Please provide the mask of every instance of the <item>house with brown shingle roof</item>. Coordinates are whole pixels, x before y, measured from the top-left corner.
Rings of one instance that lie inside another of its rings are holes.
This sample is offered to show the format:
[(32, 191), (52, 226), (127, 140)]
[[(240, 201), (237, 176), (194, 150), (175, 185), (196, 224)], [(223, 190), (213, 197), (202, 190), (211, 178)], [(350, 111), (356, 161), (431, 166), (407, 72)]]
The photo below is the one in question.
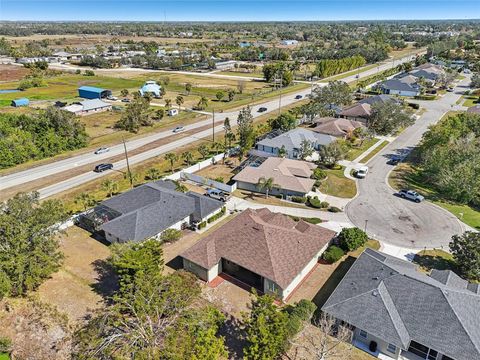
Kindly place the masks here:
[(314, 169), (317, 168), (315, 164), (309, 162), (284, 158), (271, 157), (266, 159), (263, 163), (258, 166), (247, 166), (232, 178), (237, 182), (237, 188), (257, 192), (264, 192), (264, 190), (260, 190), (257, 185), (260, 178), (273, 178), (274, 182), (277, 186), (273, 189), (269, 191), (269, 194), (276, 195), (282, 195), (284, 198), (288, 196), (303, 196), (310, 192), (316, 181), (310, 178)]
[(340, 117), (352, 120), (359, 121), (366, 123), (372, 112), (371, 105), (367, 103), (357, 103), (343, 109), (338, 115)]
[(183, 259), (183, 267), (208, 283), (212, 282), (219, 274), (224, 273), (264, 293), (272, 293), (285, 300), (310, 272), (315, 266), (323, 253), (337, 233), (301, 220), (297, 222), (284, 214), (274, 213), (265, 208), (259, 210), (248, 209), (199, 241), (180, 255)]
[(337, 137), (345, 138), (351, 135), (355, 129), (366, 126), (361, 122), (344, 118), (324, 117), (314, 119), (316, 126), (310, 130), (312, 131)]

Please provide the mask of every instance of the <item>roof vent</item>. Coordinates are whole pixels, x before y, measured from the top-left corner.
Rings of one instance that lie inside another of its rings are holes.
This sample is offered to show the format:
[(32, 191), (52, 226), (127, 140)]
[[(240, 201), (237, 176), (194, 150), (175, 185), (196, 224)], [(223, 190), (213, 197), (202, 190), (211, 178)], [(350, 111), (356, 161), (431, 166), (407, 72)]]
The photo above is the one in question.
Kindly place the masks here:
[(378, 289), (377, 291), (376, 289), (372, 291), (372, 295), (376, 297), (379, 295)]

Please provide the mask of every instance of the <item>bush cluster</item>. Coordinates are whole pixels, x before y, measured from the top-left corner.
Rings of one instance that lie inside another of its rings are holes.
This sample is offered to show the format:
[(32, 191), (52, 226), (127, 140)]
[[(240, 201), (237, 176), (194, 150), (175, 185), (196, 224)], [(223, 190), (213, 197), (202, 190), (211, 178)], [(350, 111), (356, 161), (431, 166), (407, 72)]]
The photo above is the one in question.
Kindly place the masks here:
[(332, 264), (336, 262), (342, 258), (344, 254), (344, 252), (341, 248), (334, 245), (331, 245), (323, 254), (323, 259)]
[(222, 217), (226, 212), (226, 208), (224, 207), (222, 207), (221, 211), (218, 213), (214, 215), (207, 219), (207, 223), (210, 223), (215, 221)]
[(360, 229), (355, 227), (356, 228), (346, 228), (342, 229), (342, 230), (338, 236), (339, 243), (341, 248), (346, 251), (352, 251), (357, 249), (360, 247), (365, 245), (368, 240), (368, 235), (364, 231)]
[(307, 199), (306, 197), (294, 196), (291, 197), (292, 202), (301, 203), (306, 203)]

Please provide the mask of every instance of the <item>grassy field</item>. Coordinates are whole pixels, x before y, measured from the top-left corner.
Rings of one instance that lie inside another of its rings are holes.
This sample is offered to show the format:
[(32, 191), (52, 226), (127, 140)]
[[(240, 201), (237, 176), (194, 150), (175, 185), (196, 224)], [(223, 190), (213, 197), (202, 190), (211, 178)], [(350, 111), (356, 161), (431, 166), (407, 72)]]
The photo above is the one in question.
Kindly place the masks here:
[(251, 72), (239, 71), (235, 71), (232, 70), (228, 71), (221, 71), (217, 73), (223, 75), (237, 76), (248, 77), (263, 78), (263, 73), (259, 71)]
[(10, 360), (10, 356), (6, 353), (0, 353), (0, 360)]
[(357, 74), (360, 72), (369, 70), (374, 68), (378, 66), (379, 65), (375, 63), (375, 64), (366, 65), (366, 66), (356, 69), (352, 70), (348, 72), (336, 75), (322, 79), (322, 81), (331, 81), (340, 80), (347, 77)]
[(407, 163), (402, 163), (395, 167), (393, 171), (391, 172), (388, 180), (390, 185), (395, 189), (408, 188), (415, 190), (425, 196), (428, 200), (452, 213), (454, 215), (461, 221), (474, 228), (480, 230), (480, 209), (476, 209), (468, 205), (453, 203), (444, 199), (431, 187), (425, 184), (418, 175), (417, 171), (412, 164), (405, 162)]
[(460, 99), (464, 99), (464, 101), (462, 105), (466, 107), (471, 107), (475, 105), (480, 104), (480, 101), (478, 96), (464, 96)]
[(360, 162), (365, 163), (366, 163), (382, 150), (385, 147), (389, 144), (389, 142), (385, 140), (383, 142), (372, 151), (360, 160)]
[(353, 198), (356, 194), (356, 186), (354, 181), (345, 177), (344, 174), (344, 166), (339, 169), (326, 169), (327, 179), (323, 181), (319, 189), (322, 193), (333, 196), (344, 198)]

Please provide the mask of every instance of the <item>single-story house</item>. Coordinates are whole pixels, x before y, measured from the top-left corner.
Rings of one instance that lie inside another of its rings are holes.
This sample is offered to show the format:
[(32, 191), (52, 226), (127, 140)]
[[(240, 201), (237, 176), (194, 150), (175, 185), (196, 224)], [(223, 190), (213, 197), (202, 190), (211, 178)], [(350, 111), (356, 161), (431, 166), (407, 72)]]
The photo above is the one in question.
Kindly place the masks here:
[(142, 96), (146, 94), (148, 94), (152, 95), (156, 97), (160, 97), (161, 93), (161, 86), (159, 85), (154, 81), (146, 81), (144, 85), (141, 87), (139, 91)]
[(475, 105), (471, 107), (470, 106), (467, 110), (467, 113), (478, 114), (480, 114), (480, 105)]
[(337, 137), (338, 138), (346, 138), (353, 133), (354, 130), (365, 126), (362, 122), (343, 118), (325, 117), (322, 117), (314, 119), (315, 127), (310, 130), (319, 133)]
[(409, 84), (398, 79), (391, 79), (385, 81), (378, 85), (378, 87), (382, 93), (391, 95), (408, 96), (416, 96), (420, 95), (420, 86), (417, 84)]
[[(353, 327), (353, 344), (380, 357), (379, 353), (394, 359), (469, 360), (480, 358), (480, 285), (466, 282), (450, 270), (433, 270), (429, 276), (420, 272), (414, 264), (371, 249), (366, 249), (356, 260), (323, 306), (322, 311)], [(371, 344), (376, 351), (369, 350)]]
[(294, 45), (298, 45), (299, 41), (298, 40), (290, 39), (285, 39), (287, 40), (282, 40), (281, 43), (283, 45), (289, 46)]
[(79, 102), (74, 103), (70, 105), (63, 107), (63, 110), (65, 110), (81, 116), (110, 110), (112, 109), (112, 105), (99, 99), (89, 99), (91, 100), (86, 100)]
[(311, 191), (316, 181), (310, 178), (314, 169), (317, 168), (315, 164), (309, 162), (275, 157), (271, 157), (266, 159), (263, 163), (258, 166), (247, 166), (232, 178), (237, 182), (237, 188), (257, 192), (265, 192), (265, 189), (260, 190), (257, 185), (260, 178), (273, 178), (274, 182), (277, 186), (268, 193), (274, 195), (282, 195), (283, 197), (292, 196), (304, 196)]
[(111, 90), (108, 90), (96, 87), (90, 86), (82, 86), (78, 89), (79, 97), (81, 97), (87, 99), (99, 99), (106, 98), (110, 96), (112, 96), (112, 94)]
[(177, 191), (175, 183), (168, 181), (157, 181), (148, 183), (99, 203), (99, 212), (109, 215), (101, 221), (100, 229), (104, 231), (106, 240), (112, 243), (116, 242), (139, 241), (160, 236), (163, 231), (170, 228), (181, 229), (193, 223), (201, 222), (221, 211), (224, 203), (193, 192), (184, 193)]
[(18, 98), (20, 99), (15, 99), (11, 101), (11, 106), (16, 107), (21, 107), (28, 106), (29, 104), (29, 99), (25, 98)]
[(338, 116), (343, 118), (362, 122), (366, 123), (372, 112), (370, 104), (366, 103), (357, 103), (344, 108), (338, 114)]
[(180, 255), (183, 259), (183, 267), (187, 270), (193, 272), (201, 279), (209, 283), (223, 273), (243, 283), (264, 293), (276, 294), (282, 300), (287, 299), (295, 289), (316, 265), (322, 254), (335, 236), (335, 232), (301, 220), (297, 222), (286, 215), (272, 212), (265, 208), (256, 210), (252, 209), (246, 210), (196, 243)]
[(404, 74), (395, 78), (399, 80), (402, 82), (410, 85), (415, 84), (417, 83), (419, 79), (416, 77), (410, 74)]
[(383, 104), (387, 103), (391, 101), (398, 102), (398, 100), (389, 96), (385, 94), (378, 94), (380, 95), (375, 95), (367, 97), (359, 101), (359, 103), (364, 104), (368, 104), (371, 106), (378, 103)]
[[(302, 142), (306, 140), (311, 144), (314, 150), (318, 150), (322, 146), (328, 145), (336, 140), (333, 136), (317, 133), (307, 129), (301, 128), (296, 128), (273, 138), (267, 138), (260, 141), (256, 144), (257, 154), (264, 156), (278, 156), (280, 149), (284, 148), (286, 154), (285, 156), (290, 159), (298, 159), (301, 155)], [(311, 158), (315, 158), (314, 154)]]
[(233, 60), (228, 60), (226, 61), (220, 61), (215, 63), (215, 68), (218, 70), (227, 70), (234, 69), (236, 64), (238, 63), (237, 61)]

